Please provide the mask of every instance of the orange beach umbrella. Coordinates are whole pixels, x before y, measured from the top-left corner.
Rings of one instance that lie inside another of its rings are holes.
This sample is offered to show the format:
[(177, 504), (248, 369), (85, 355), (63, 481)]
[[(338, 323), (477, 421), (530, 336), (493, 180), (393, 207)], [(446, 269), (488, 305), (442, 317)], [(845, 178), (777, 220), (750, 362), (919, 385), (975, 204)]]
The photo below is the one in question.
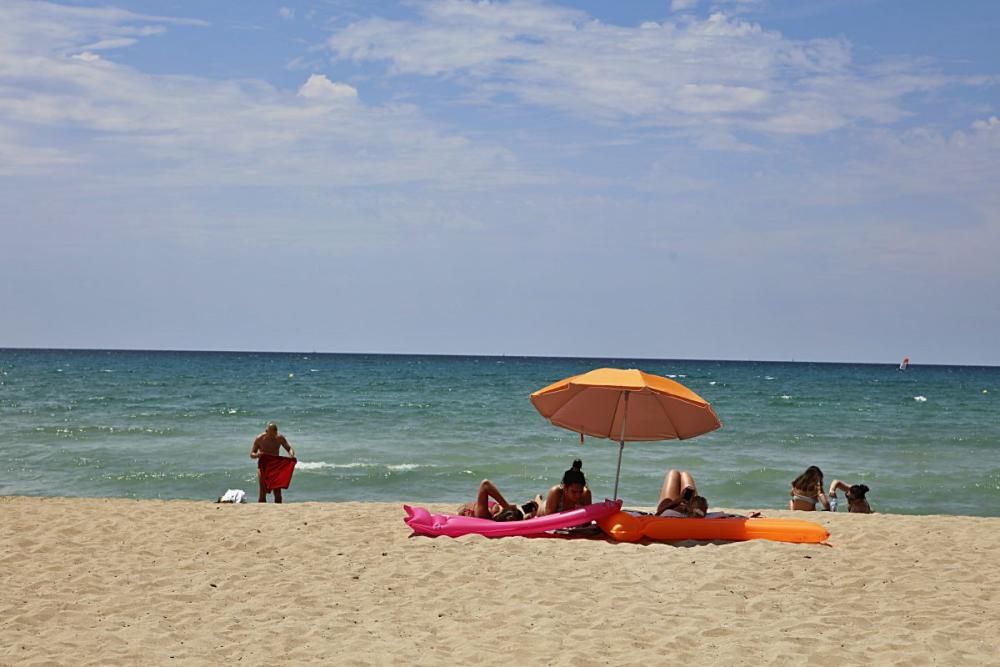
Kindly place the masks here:
[(617, 499), (622, 455), (625, 441), (652, 441), (689, 438), (718, 429), (721, 422), (709, 403), (685, 386), (673, 380), (634, 369), (601, 368), (556, 382), (531, 394), (530, 399), (535, 408), (555, 425), (586, 435), (619, 441), (619, 453), (613, 498)]

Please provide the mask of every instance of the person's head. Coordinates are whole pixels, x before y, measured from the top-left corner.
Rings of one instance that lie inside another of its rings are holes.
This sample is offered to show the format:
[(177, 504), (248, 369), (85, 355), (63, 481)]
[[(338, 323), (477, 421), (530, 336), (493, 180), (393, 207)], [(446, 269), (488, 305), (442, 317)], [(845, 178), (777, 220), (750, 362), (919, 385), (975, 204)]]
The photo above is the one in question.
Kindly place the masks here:
[(700, 495), (696, 495), (688, 502), (688, 513), (689, 517), (700, 518), (704, 518), (708, 510), (708, 503), (707, 499)]
[(855, 485), (850, 486), (846, 494), (848, 500), (866, 500), (865, 496), (870, 490), (868, 486), (863, 484)]
[(820, 468), (816, 466), (810, 466), (806, 471), (797, 477), (792, 483), (793, 488), (805, 491), (813, 491), (815, 490), (822, 491), (823, 479), (823, 474)]
[(564, 504), (572, 505), (578, 503), (583, 497), (586, 480), (582, 470), (582, 461), (579, 459), (575, 459), (570, 469), (566, 470), (562, 478), (563, 494)]
[(278, 425), (274, 422), (269, 422), (266, 427), (266, 432), (271, 435), (276, 435), (278, 432)]
[(862, 484), (850, 486), (846, 493), (849, 512), (864, 513), (870, 513), (871, 509), (867, 500), (866, 495), (870, 489), (867, 485)]
[(536, 516), (538, 510), (539, 504), (535, 501), (529, 501), (521, 506), (521, 510), (525, 518), (532, 518)]
[(516, 521), (524, 520), (524, 515), (521, 510), (515, 507), (511, 507), (500, 512), (494, 516), (494, 520), (499, 522)]

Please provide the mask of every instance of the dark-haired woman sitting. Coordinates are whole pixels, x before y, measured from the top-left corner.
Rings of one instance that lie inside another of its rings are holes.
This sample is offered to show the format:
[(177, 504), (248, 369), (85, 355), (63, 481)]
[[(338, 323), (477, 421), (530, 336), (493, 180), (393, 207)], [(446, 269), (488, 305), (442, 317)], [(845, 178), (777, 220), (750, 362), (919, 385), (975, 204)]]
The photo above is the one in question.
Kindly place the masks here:
[(549, 490), (542, 510), (538, 515), (547, 515), (574, 509), (592, 504), (591, 492), (586, 483), (586, 479), (582, 471), (582, 460), (576, 459), (570, 469), (566, 470), (560, 484), (554, 486)]
[(497, 521), (512, 521), (535, 517), (539, 504), (535, 501), (530, 501), (519, 508), (515, 505), (508, 503), (495, 484), (488, 479), (484, 479), (479, 486), (476, 501), (458, 506), (457, 515), (489, 519)]

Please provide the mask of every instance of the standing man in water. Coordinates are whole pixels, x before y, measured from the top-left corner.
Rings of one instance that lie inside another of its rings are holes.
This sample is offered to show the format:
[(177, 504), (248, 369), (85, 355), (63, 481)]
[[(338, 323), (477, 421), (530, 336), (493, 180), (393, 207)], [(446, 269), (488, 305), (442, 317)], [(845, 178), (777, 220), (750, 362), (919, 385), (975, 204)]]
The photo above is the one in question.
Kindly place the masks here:
[[(279, 433), (276, 422), (268, 422), (265, 432), (257, 436), (250, 451), (250, 459), (257, 459), (258, 465), (258, 471), (259, 493), (258, 502), (265, 503), (267, 494), (273, 491), (275, 503), (282, 503), (282, 489), (287, 489), (291, 479), (292, 471), (296, 462), (295, 453), (285, 437)], [(282, 447), (288, 452), (289, 457), (281, 457), (280, 451)]]

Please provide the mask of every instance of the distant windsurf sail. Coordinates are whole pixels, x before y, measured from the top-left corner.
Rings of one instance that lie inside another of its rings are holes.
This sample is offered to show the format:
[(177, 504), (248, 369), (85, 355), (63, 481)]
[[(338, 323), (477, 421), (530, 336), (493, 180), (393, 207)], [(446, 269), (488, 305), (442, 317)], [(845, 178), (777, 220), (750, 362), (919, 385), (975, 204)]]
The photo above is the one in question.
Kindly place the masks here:
[(904, 357), (898, 368), (898, 370), (903, 371), (907, 370), (909, 365), (909, 357)]

